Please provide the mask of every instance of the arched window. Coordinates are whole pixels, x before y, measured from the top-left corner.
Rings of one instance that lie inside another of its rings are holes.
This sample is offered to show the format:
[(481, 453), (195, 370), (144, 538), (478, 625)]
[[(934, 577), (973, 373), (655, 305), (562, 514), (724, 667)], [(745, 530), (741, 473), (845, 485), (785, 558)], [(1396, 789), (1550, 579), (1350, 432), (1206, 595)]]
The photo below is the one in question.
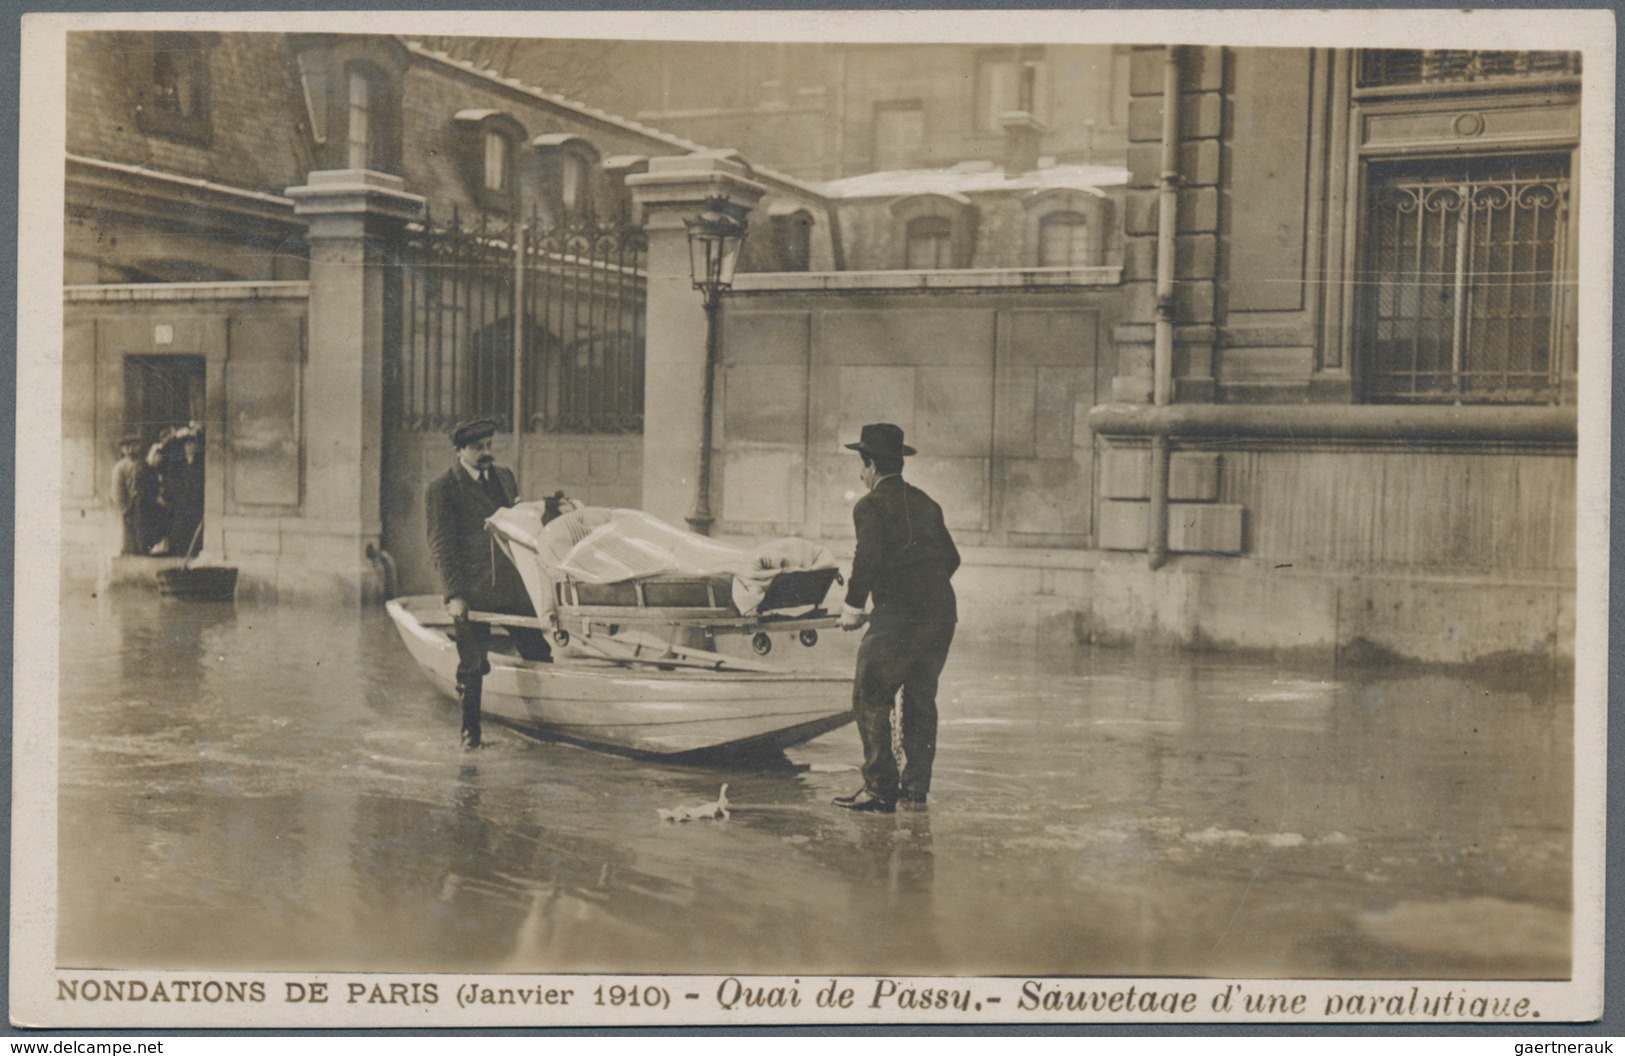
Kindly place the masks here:
[(968, 197), (955, 193), (922, 193), (892, 201), (888, 208), (895, 222), (893, 266), (908, 269), (961, 269), (971, 267), (974, 258), (978, 212)]
[(1067, 211), (1048, 214), (1040, 222), (1038, 236), (1038, 267), (1074, 267), (1091, 265), (1094, 260), (1093, 246), (1088, 218), (1080, 213)]
[(453, 118), (460, 131), (464, 165), (471, 193), (483, 211), (512, 214), (517, 209), (519, 197), (517, 164), (519, 146), (524, 140), (525, 128), (512, 117), (497, 110), (463, 110)]
[(811, 233), (814, 221), (811, 213), (806, 207), (792, 204), (780, 204), (768, 209), (768, 228), (771, 238), (771, 248), (775, 270), (783, 272), (805, 272), (810, 267)]
[(540, 163), (541, 192), (545, 207), (555, 222), (570, 218), (581, 218), (595, 214), (595, 179), (600, 163), (600, 154), (591, 142), (578, 135), (561, 133), (538, 135), (530, 142)]
[(176, 48), (157, 52), (154, 57), (153, 88), (153, 104), (158, 109), (183, 119), (195, 118), (201, 110), (203, 84), (202, 56), (194, 43), (187, 41)]
[(209, 137), (208, 88), (205, 39), (191, 34), (166, 33), (144, 36), (145, 51), (144, 78), (137, 117), (139, 126), (144, 132), (203, 142)]
[(377, 139), (375, 127), (374, 102), (375, 89), (373, 78), (363, 66), (351, 66), (348, 73), (347, 140), (347, 167), (351, 169), (377, 169), (376, 156)]
[(905, 267), (911, 270), (948, 268), (953, 266), (952, 237), (952, 223), (945, 218), (936, 216), (926, 216), (909, 221), (906, 230), (906, 248)]
[(1099, 189), (1055, 187), (1037, 191), (1021, 199), (1025, 214), (1022, 257), (1031, 266), (1050, 268), (1093, 268), (1109, 260), (1114, 222), (1111, 203)]
[(485, 191), (498, 195), (507, 195), (511, 188), (511, 145), (507, 137), (500, 131), (494, 128), (487, 128), (484, 133), (483, 144), (482, 185)]
[(364, 170), (399, 175), (401, 163), (401, 82), (408, 56), (404, 45), (393, 39), (296, 35), (292, 40), (304, 103), (305, 128), (313, 155), (312, 168)]

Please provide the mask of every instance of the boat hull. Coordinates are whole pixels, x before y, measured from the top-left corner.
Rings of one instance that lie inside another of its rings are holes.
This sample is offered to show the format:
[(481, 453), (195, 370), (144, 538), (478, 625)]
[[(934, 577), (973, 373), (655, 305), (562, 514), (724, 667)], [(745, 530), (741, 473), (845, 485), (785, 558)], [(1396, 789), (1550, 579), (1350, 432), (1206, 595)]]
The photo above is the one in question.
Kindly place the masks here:
[[(797, 672), (767, 673), (680, 669), (667, 672), (626, 666), (560, 653), (554, 663), (538, 663), (492, 651), (490, 673), (483, 678), (483, 714), (530, 734), (624, 754), (671, 757), (716, 753), (772, 752), (793, 746), (853, 721), (850, 677)], [(392, 600), (386, 606), (406, 647), (434, 685), (455, 700), (456, 646), (443, 629), (424, 625), (416, 614), (440, 609), (440, 598), (428, 596)]]

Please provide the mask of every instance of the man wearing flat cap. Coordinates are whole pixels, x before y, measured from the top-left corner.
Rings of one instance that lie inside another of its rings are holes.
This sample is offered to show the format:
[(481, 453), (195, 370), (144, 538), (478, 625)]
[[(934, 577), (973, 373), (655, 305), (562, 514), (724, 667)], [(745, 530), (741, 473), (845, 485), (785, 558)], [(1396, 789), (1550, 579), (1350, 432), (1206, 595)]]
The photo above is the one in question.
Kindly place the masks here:
[[(835, 799), (835, 805), (858, 812), (892, 813), (899, 802), (914, 808), (924, 808), (930, 787), (936, 745), (938, 680), (953, 639), (957, 620), (956, 597), (949, 581), (961, 562), (937, 502), (902, 478), (903, 458), (915, 454), (898, 425), (879, 423), (863, 426), (859, 443), (844, 445), (862, 456), (861, 478), (870, 491), (854, 505), (856, 545), (840, 626), (847, 631), (861, 626), (865, 605), (872, 600), (867, 632), (859, 648), (852, 695), (864, 752), (863, 789)], [(892, 715), (901, 689), (901, 745), (905, 759), (901, 772), (892, 745)]]
[[(483, 675), (489, 671), (490, 624), (468, 618), (471, 611), (531, 616), (536, 614), (516, 568), (484, 528), (486, 518), (517, 501), (517, 482), (512, 471), (495, 465), (491, 442), (497, 424), (488, 418), (461, 422), (450, 435), (456, 453), (451, 466), (428, 485), (425, 498), (428, 535), (433, 562), (440, 577), (458, 651), (457, 685), (462, 705), (462, 743), (468, 749), (478, 748), (481, 741), (481, 696)], [(544, 634), (533, 628), (508, 627), (508, 635), (523, 658), (548, 661), (552, 658)]]

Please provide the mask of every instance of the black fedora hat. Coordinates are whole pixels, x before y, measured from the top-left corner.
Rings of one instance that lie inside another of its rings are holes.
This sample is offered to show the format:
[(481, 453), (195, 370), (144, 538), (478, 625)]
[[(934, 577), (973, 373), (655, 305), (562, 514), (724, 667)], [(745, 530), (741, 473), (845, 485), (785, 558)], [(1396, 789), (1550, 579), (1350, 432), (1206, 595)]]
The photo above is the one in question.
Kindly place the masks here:
[(496, 430), (496, 422), (489, 418), (476, 418), (458, 423), (450, 435), (454, 447), (460, 448), (467, 445), (493, 436)]
[(904, 432), (899, 426), (889, 423), (864, 424), (861, 431), (859, 442), (845, 445), (849, 449), (871, 455), (895, 457), (903, 457), (915, 455), (917, 450), (903, 442)]

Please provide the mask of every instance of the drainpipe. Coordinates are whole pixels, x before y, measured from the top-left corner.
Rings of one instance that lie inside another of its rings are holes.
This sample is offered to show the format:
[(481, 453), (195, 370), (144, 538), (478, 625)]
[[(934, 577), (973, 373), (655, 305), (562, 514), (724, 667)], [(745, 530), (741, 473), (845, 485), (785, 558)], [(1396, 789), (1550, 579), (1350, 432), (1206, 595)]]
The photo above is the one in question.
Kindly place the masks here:
[(527, 226), (516, 224), (514, 242), (514, 269), (512, 291), (512, 334), (511, 343), (512, 365), (512, 423), (514, 439), (513, 464), (516, 485), (520, 495), (524, 495), (524, 361), (524, 306), (525, 248), (529, 230)]
[[(1153, 403), (1160, 407), (1173, 402), (1173, 340), (1175, 308), (1174, 294), (1179, 172), (1179, 113), (1182, 51), (1177, 45), (1166, 48), (1163, 89), (1161, 155), (1157, 241), (1156, 306), (1153, 353)], [(1149, 568), (1155, 570), (1165, 565), (1168, 555), (1168, 498), (1169, 444), (1167, 431), (1159, 429), (1151, 439), (1147, 551)]]

